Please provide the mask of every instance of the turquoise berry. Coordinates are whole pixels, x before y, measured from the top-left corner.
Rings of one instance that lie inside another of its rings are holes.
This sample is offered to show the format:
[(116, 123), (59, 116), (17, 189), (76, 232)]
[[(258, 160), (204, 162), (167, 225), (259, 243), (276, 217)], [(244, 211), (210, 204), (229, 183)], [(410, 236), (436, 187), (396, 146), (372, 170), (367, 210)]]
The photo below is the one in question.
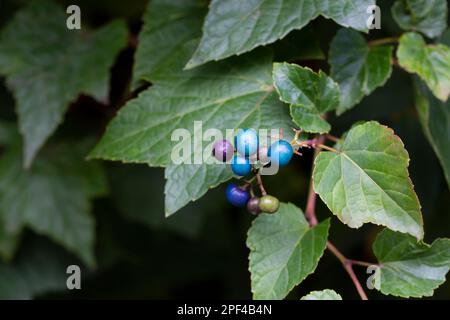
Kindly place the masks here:
[(284, 166), (288, 164), (291, 159), (293, 155), (293, 148), (291, 144), (287, 141), (285, 140), (279, 140), (277, 141), (271, 145), (268, 151), (268, 155), (270, 160), (273, 164), (277, 164), (280, 166)]
[(227, 186), (226, 191), (226, 197), (228, 202), (233, 205), (238, 207), (242, 207), (246, 206), (247, 203), (250, 198), (250, 195), (248, 191), (241, 188), (235, 184), (233, 183), (232, 183)]
[(238, 155), (235, 155), (232, 159), (231, 164), (231, 168), (234, 173), (239, 176), (245, 176), (251, 172), (251, 165), (249, 159), (243, 157)]
[(239, 129), (235, 138), (235, 146), (238, 153), (245, 157), (256, 154), (258, 149), (258, 138), (256, 130), (252, 129)]

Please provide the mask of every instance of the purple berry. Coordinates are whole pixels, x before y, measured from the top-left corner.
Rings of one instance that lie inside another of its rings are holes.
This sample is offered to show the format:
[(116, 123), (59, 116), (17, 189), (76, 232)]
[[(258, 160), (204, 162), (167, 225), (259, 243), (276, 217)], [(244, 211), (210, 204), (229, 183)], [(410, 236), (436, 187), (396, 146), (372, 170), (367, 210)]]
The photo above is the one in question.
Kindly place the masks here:
[(221, 140), (214, 143), (213, 148), (213, 154), (216, 159), (222, 162), (226, 162), (230, 160), (232, 158), (234, 151), (234, 149), (231, 143), (227, 140)]
[(259, 207), (259, 205), (260, 199), (257, 197), (252, 197), (247, 203), (247, 209), (251, 214), (256, 215), (260, 213), (261, 211)]

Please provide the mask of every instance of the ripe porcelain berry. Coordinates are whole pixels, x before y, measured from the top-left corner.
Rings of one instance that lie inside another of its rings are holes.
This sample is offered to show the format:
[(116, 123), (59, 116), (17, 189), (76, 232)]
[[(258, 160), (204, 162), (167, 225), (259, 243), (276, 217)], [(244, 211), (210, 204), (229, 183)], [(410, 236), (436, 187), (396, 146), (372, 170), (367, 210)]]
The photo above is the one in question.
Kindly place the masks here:
[(239, 129), (237, 134), (235, 138), (235, 145), (237, 152), (243, 156), (247, 157), (251, 155), (256, 154), (258, 149), (258, 139), (257, 132), (253, 129)]
[(225, 162), (229, 161), (232, 157), (234, 152), (234, 149), (232, 145), (229, 141), (224, 139), (224, 140), (217, 141), (213, 146), (213, 154), (216, 159), (220, 161)]
[(268, 151), (268, 155), (270, 160), (273, 164), (277, 164), (280, 166), (284, 166), (288, 164), (291, 159), (293, 155), (293, 148), (291, 144), (287, 141), (285, 140), (279, 140), (277, 141), (271, 145)]
[(235, 155), (232, 160), (231, 163), (231, 168), (234, 173), (239, 176), (245, 176), (251, 172), (251, 165), (249, 159), (243, 157), (238, 155)]
[(275, 197), (268, 195), (264, 195), (266, 196), (261, 197), (259, 203), (259, 207), (262, 212), (269, 213), (273, 213), (277, 211), (279, 207), (279, 200)]
[(247, 203), (247, 209), (251, 214), (256, 215), (260, 213), (261, 211), (259, 207), (259, 205), (260, 199), (257, 197), (252, 197)]
[(228, 202), (233, 205), (239, 207), (244, 207), (247, 203), (250, 197), (250, 195), (248, 191), (241, 188), (235, 184), (233, 183), (232, 183), (227, 186), (226, 191), (226, 197)]

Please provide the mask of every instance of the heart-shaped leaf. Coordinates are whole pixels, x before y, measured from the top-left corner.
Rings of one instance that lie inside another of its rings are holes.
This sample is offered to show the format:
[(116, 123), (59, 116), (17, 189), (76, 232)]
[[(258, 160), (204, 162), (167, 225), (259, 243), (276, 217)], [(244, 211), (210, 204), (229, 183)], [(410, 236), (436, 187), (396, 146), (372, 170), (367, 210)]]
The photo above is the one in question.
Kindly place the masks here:
[(419, 202), (408, 173), (409, 156), (401, 141), (392, 130), (373, 121), (357, 125), (350, 129), (337, 152), (321, 152), (315, 160), (313, 176), (314, 182), (314, 189), (329, 208), (342, 222), (353, 228), (359, 228), (365, 223), (372, 223), (385, 226), (393, 230), (408, 233), (419, 239), (423, 239), (423, 222)]

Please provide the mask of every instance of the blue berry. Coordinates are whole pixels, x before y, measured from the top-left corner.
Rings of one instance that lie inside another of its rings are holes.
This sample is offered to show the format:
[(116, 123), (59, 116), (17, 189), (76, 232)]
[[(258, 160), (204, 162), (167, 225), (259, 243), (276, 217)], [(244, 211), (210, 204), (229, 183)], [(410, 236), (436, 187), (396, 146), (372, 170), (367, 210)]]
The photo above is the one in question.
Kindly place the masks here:
[(239, 176), (245, 176), (251, 172), (251, 165), (249, 159), (236, 155), (235, 155), (232, 160), (231, 164), (231, 168), (234, 173)]
[(237, 152), (243, 156), (247, 157), (251, 155), (256, 154), (258, 149), (258, 139), (257, 132), (253, 129), (239, 129), (237, 134), (235, 138), (235, 145)]
[(288, 164), (291, 159), (293, 155), (293, 148), (289, 142), (285, 140), (279, 140), (277, 141), (271, 145), (268, 151), (268, 155), (270, 160), (273, 164), (277, 164), (280, 166), (284, 166)]
[(241, 188), (235, 184), (233, 183), (232, 183), (227, 186), (226, 191), (226, 195), (227, 201), (233, 205), (238, 207), (242, 207), (246, 206), (247, 203), (250, 198), (250, 196), (249, 192)]

